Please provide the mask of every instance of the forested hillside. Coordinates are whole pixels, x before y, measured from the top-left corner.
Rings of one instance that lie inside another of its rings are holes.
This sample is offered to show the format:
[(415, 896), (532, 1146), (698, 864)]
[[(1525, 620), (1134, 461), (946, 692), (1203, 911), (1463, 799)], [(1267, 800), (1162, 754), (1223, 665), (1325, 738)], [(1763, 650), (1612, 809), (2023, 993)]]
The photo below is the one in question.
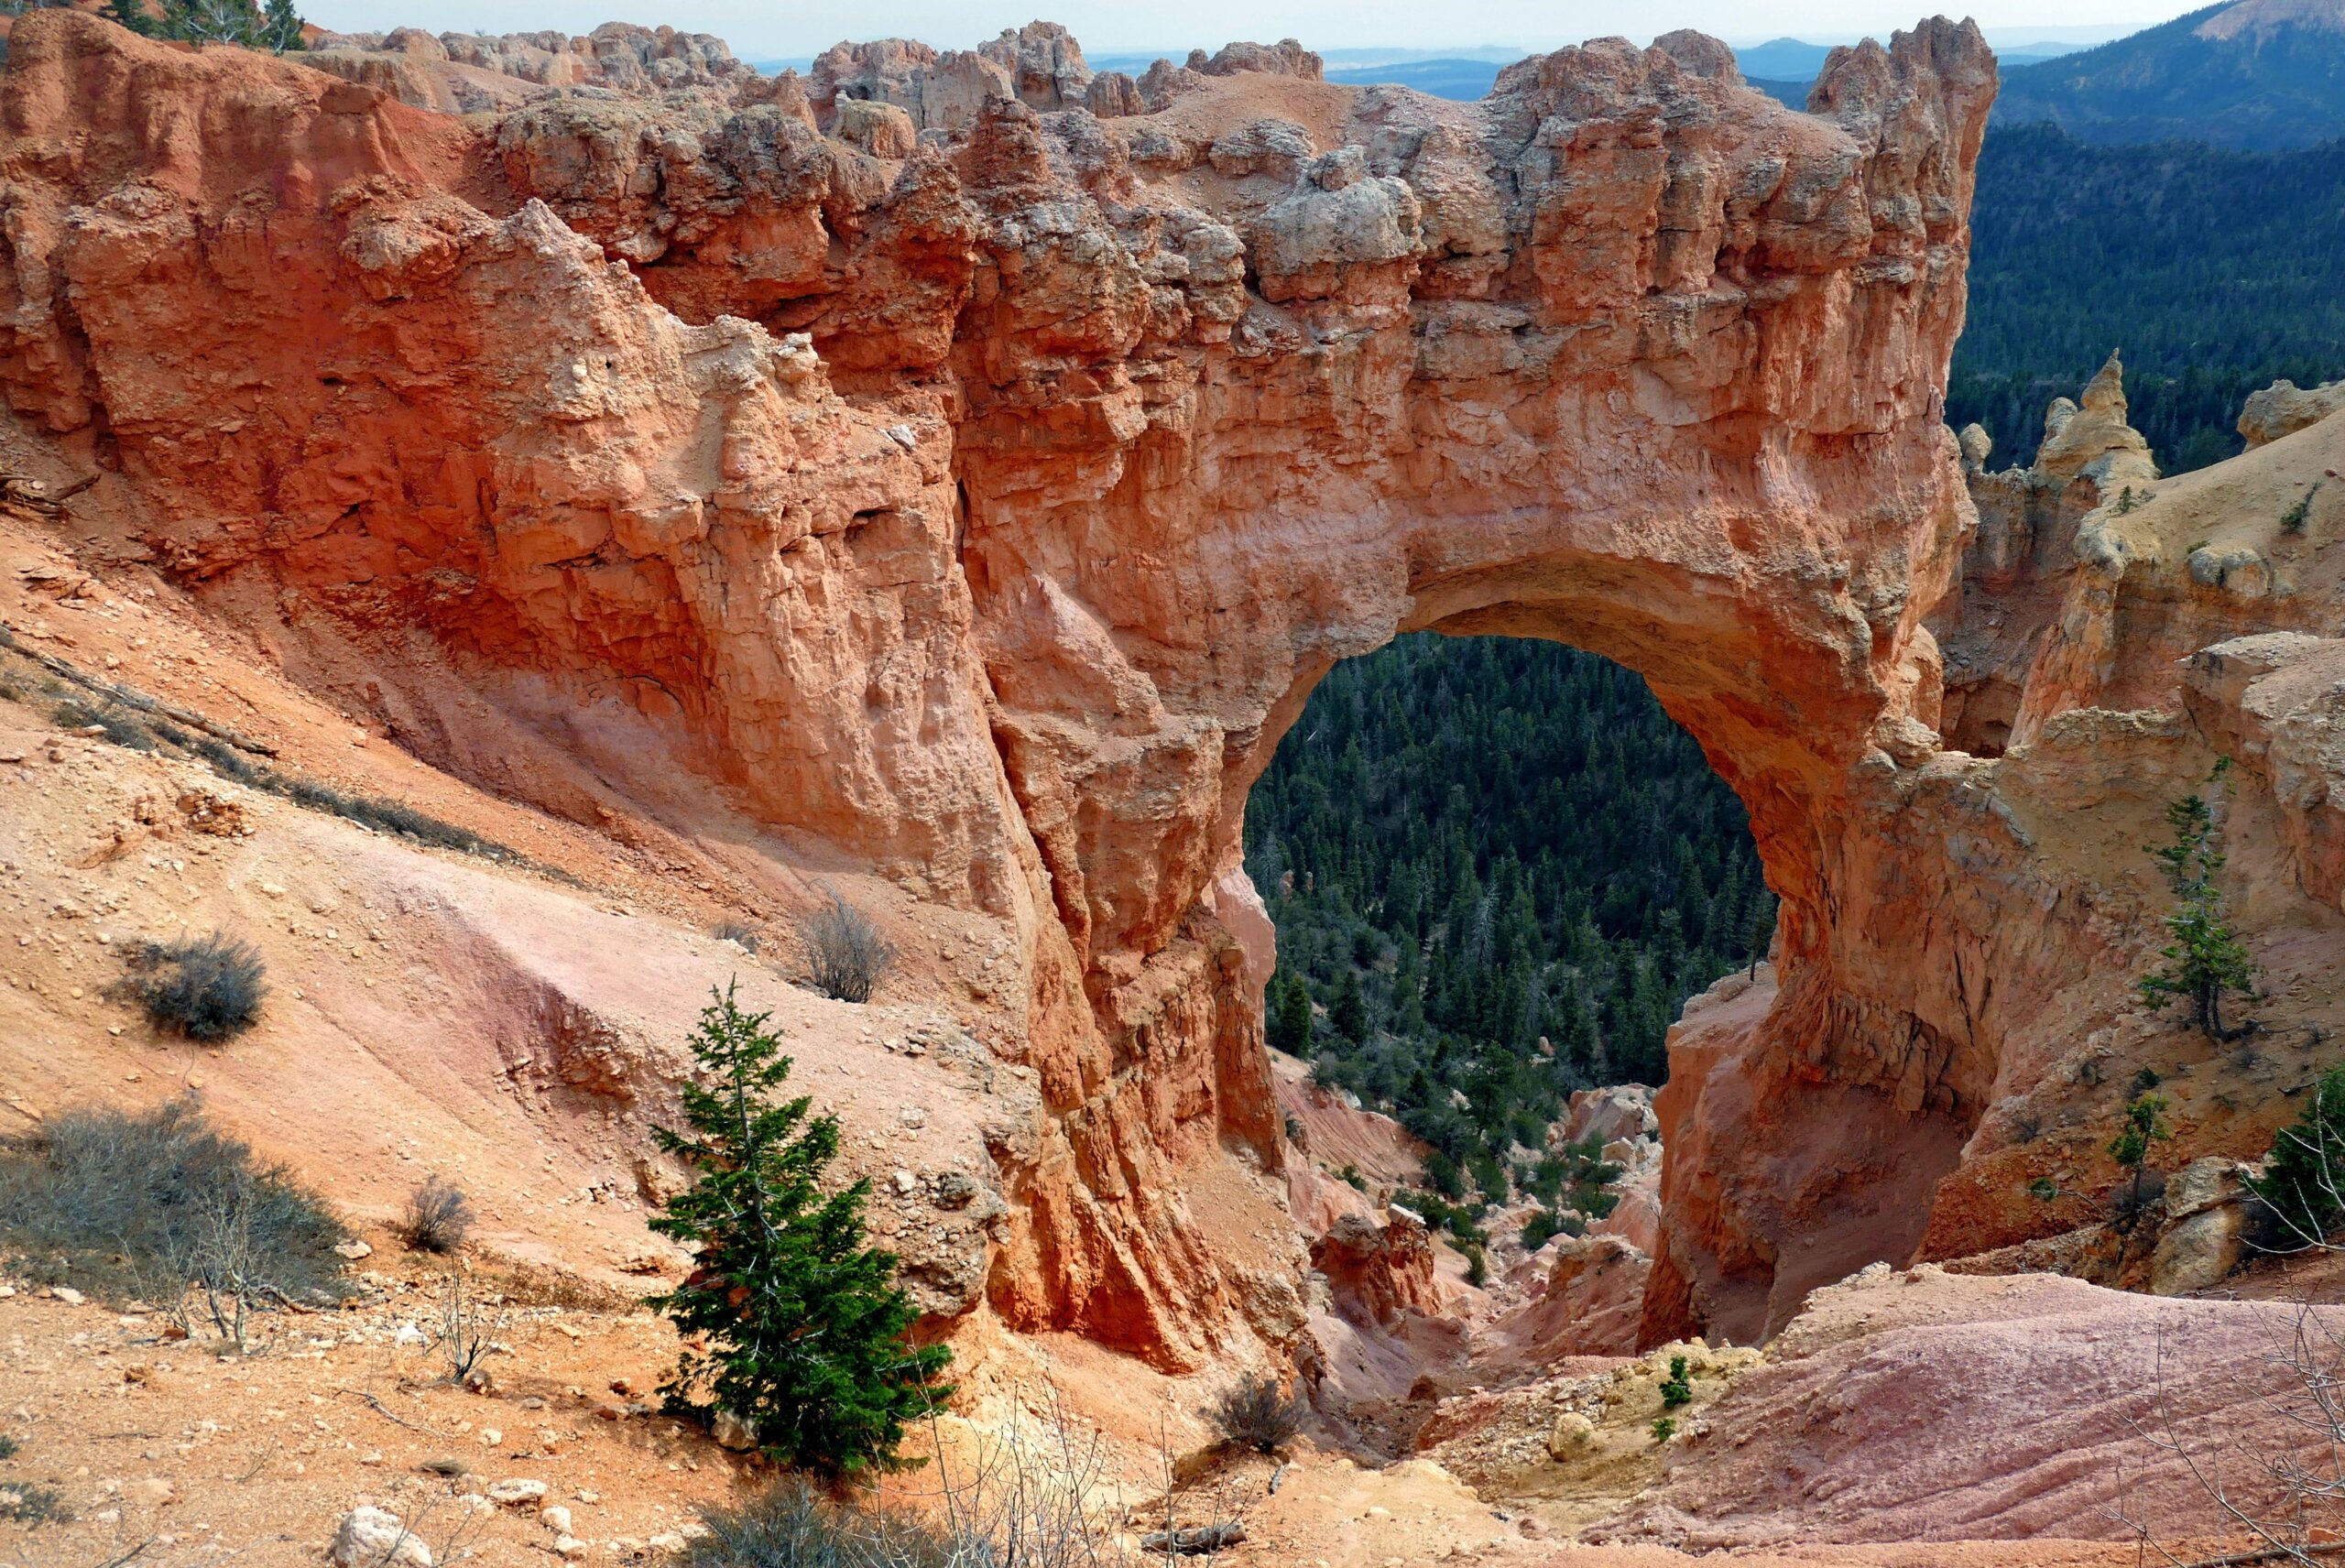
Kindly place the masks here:
[(2233, 426), (2246, 394), (2283, 376), (2307, 386), (2345, 376), (2345, 142), (2292, 153), (2241, 153), (2187, 143), (2129, 147), (2089, 146), (2049, 125), (1990, 131), (1981, 157), (1974, 211), (1969, 321), (1955, 356), (1948, 398), (1949, 423), (1981, 422), (1995, 441), (1994, 466), (2029, 461), (2041, 436), (2045, 406), (2054, 396), (2074, 396), (2113, 347), (2123, 351), (2132, 423), (2148, 437), (2160, 467), (2170, 474), (2203, 466), (2241, 450)]
[(1511, 1140), (1535, 1148), (1564, 1094), (1594, 1083), (1663, 1079), (1663, 1037), (1686, 996), (1763, 950), (1773, 922), (1740, 804), (1638, 677), (1607, 660), (1557, 645), (1505, 638), (1447, 639), (1423, 633), (1337, 667), (1319, 687), (1249, 801), (1247, 864), (1277, 923), (1282, 966), (1269, 995), (1272, 1044), (1318, 1062), (1320, 1076), (1384, 1105), (1492, 1191), (1490, 1160)]
[(2345, 135), (2345, 6), (2337, 0), (2240, 0), (2236, 4), (2212, 5), (2111, 42), (2037, 65), (2006, 64), (1991, 125), (2006, 128), (2049, 121), (2090, 142), (2144, 144), (2183, 138), (2238, 148), (2302, 148)]

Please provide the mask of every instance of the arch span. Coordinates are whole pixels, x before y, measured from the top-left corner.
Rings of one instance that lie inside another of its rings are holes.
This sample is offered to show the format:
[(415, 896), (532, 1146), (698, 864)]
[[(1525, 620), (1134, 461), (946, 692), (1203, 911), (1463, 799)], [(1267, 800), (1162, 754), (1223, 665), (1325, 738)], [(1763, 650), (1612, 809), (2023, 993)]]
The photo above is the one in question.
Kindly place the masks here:
[[(1780, 994), (1766, 1016), (1674, 1090), (1669, 1248), (1651, 1325), (1755, 1331), (1817, 1269), (1906, 1247), (1920, 1208), (1871, 1178), (1973, 1113), (1992, 1051), (1979, 996), (1915, 962), (1928, 895), (1896, 866), (1936, 746), (1939, 672), (1924, 617), (1948, 589), (1970, 516), (1939, 398), (1962, 311), (1968, 204), (1994, 68), (1976, 28), (1943, 20), (1833, 55), (1802, 115), (1748, 88), (1712, 39), (1603, 40), (1511, 66), (1478, 104), (1325, 83), (1301, 51), (1238, 51), (1077, 108), (998, 96), (939, 105), (918, 144), (833, 136), (824, 100), (558, 98), (460, 122), (279, 60), (175, 54), (67, 9), (19, 21), (2, 93), (11, 178), (0, 374), (17, 416), (115, 475), (102, 493), (123, 542), (267, 623), (292, 673), (399, 715), (437, 761), (523, 789), (476, 698), (685, 757), (764, 822), (888, 871), (914, 897), (993, 913), (1016, 931), (1017, 1039), (1045, 1113), (994, 1149), (1012, 1205), (987, 1293), (1014, 1325), (1070, 1327), (1185, 1366), (1238, 1327), (1282, 1338), (1300, 1324), (1294, 1284), (1245, 1271), (1207, 1238), (1182, 1188), (1229, 1149), (1274, 1167), (1280, 1138), (1260, 1040), (1261, 925), (1238, 859), (1244, 794), (1323, 670), (1412, 627), (1559, 637), (1638, 669), (1744, 799), (1782, 908)], [(1705, 1161), (1702, 1137), (1793, 1154)]]
[[(1642, 54), (1597, 45), (1515, 69), (1445, 177), (1429, 131), (1407, 171), (1453, 212), (1481, 180), (1508, 247), (1457, 289), (1457, 255), (1392, 270), (1357, 265), (1298, 286), (1258, 276), (1227, 351), (1183, 357), (1183, 373), (1101, 392), (1131, 398), (1132, 431), (1075, 460), (1025, 383), (962, 386), (974, 412), (957, 444), (969, 574), (1005, 759), (1094, 1009), (1108, 1032), (1139, 1028), (1199, 922), (1251, 923), (1238, 855), (1244, 798), (1314, 682), (1336, 662), (1414, 628), (1549, 637), (1637, 670), (1741, 796), (1779, 898), (1781, 1000), (1737, 1054), (1767, 1064), (1749, 1135), (1816, 1160), (1734, 1187), (1730, 1171), (1673, 1171), (1674, 1234), (1652, 1331), (1704, 1324), (1749, 1337), (1826, 1271), (1911, 1251), (1991, 1067), (1953, 1048), (1907, 959), (1846, 918), (1886, 895), (1851, 832), (1886, 809), (1898, 774), (1935, 751), (1940, 670), (1923, 617), (1947, 593), (1971, 516), (1936, 399), (1960, 314), (1969, 171), (1992, 81), (1964, 29), (1936, 24), (1835, 64), (1816, 91), (1828, 116), (1774, 115), (1681, 38)], [(1531, 136), (1495, 158), (1491, 126), (1511, 120)], [(1783, 1126), (1809, 1103), (1838, 1130)], [(1291, 202), (1333, 204), (1345, 191), (1309, 188)]]

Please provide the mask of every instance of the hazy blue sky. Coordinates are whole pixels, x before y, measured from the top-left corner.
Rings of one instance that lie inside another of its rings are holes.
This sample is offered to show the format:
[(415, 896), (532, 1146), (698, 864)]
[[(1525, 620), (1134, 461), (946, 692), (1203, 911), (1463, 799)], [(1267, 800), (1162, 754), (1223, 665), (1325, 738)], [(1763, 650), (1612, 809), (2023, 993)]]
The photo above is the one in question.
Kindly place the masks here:
[[(1126, 5), (1074, 0), (862, 0), (853, 4), (796, 4), (782, 0), (308, 0), (303, 13), (320, 25), (351, 31), (405, 26), (495, 32), (545, 28), (584, 33), (604, 20), (622, 19), (717, 34), (747, 59), (808, 56), (844, 38), (914, 37), (942, 47), (966, 47), (1040, 15), (1066, 24), (1092, 54), (1152, 50), (1175, 54), (1242, 38), (1268, 41), (1292, 35), (1312, 48), (1504, 46), (1532, 52), (1613, 33), (1644, 41), (1660, 32), (1690, 26), (1740, 43), (1789, 35), (1822, 42), (1911, 25), (1928, 0), (1810, 0), (1794, 6), (1757, 0), (1664, 0), (1659, 5), (1605, 4), (1598, 0), (1143, 0)], [(1989, 29), (2154, 23), (2196, 7), (2168, 0), (1980, 0), (1969, 12)]]

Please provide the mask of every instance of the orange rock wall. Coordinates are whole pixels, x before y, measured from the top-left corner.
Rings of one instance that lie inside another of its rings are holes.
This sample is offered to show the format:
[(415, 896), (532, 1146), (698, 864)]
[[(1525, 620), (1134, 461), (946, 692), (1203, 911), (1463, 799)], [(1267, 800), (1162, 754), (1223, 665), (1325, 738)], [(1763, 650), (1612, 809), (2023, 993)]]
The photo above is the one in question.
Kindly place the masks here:
[(602, 710), (654, 726), (687, 768), (795, 841), (882, 869), (922, 897), (1009, 920), (1047, 1129), (996, 1149), (1016, 1211), (988, 1294), (1014, 1327), (1066, 1327), (1185, 1367), (1241, 1325), (1273, 1334), (1296, 1314), (1230, 1272), (1182, 1199), (1184, 1175), (1225, 1157), (1275, 1167), (1279, 1122), (1260, 1039), (1260, 946), (1239, 860), (1244, 794), (1325, 670), (1409, 629), (1554, 637), (1637, 668), (1745, 800), (1782, 911), (1775, 998), (1718, 1092), (1672, 1086), (1666, 1242), (1647, 1328), (1749, 1331), (1830, 1267), (1912, 1250), (1925, 1211), (1850, 1202), (1874, 1160), (1945, 1170), (1997, 1071), (1972, 975), (1936, 964), (1947, 915), (2001, 930), (2026, 888), (1965, 890), (1958, 771), (1936, 750), (1941, 671), (1926, 616), (1955, 590), (1973, 515), (1939, 399), (1962, 309), (1970, 174), (1994, 82), (1977, 30), (1941, 21), (1834, 56), (1803, 116), (1741, 85), (1723, 48), (1694, 34), (1568, 49), (1510, 68), (1478, 105), (1242, 70), (1175, 82), (1155, 113), (1105, 119), (995, 97), (895, 159), (821, 135), (800, 109), (699, 87), (658, 98), (546, 97), (492, 120), (452, 121), (287, 61), (165, 50), (74, 12), (40, 12), (17, 23), (0, 102), (6, 131), (0, 379), (14, 408), (146, 510), (139, 547), (237, 606), (267, 605), (290, 669), (327, 637), (373, 649), (380, 677), (351, 700), (404, 706), (411, 745), (450, 766), (492, 770), (413, 671), (423, 656), (528, 682), (585, 732)]

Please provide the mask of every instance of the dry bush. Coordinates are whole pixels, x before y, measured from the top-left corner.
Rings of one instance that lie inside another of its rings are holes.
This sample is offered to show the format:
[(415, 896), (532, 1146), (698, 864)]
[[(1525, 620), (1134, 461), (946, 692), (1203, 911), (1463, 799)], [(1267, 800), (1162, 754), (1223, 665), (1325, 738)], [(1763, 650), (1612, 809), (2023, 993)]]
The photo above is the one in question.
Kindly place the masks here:
[(1207, 1412), (1216, 1430), (1230, 1443), (1268, 1455), (1300, 1432), (1305, 1409), (1301, 1398), (1287, 1394), (1274, 1377), (1249, 1374), (1218, 1399)]
[[(2183, 1568), (2230, 1568), (2246, 1563), (2334, 1563), (2345, 1535), (2345, 1322), (2334, 1311), (2299, 1298), (2282, 1337), (2258, 1360), (2265, 1374), (2241, 1373), (2237, 1401), (2242, 1409), (2260, 1409), (2272, 1418), (2272, 1436), (2255, 1448), (2204, 1432), (2200, 1421), (2180, 1414), (2166, 1380), (2166, 1368), (2188, 1360), (2189, 1347), (2177, 1348), (2161, 1326), (2149, 1417), (2134, 1423), (2136, 1435), (2152, 1450), (2173, 1457), (2208, 1500), (2222, 1529), (2237, 1536), (2244, 1550), (2184, 1555), (2165, 1539), (2143, 1504), (2130, 1495), (2110, 1511), (2135, 1537), (2143, 1560)], [(2212, 1533), (2201, 1526), (2187, 1532), (2201, 1541)]]
[(132, 973), (123, 985), (157, 1029), (205, 1043), (223, 1041), (251, 1028), (258, 1020), (267, 991), (262, 956), (247, 942), (216, 932), (168, 943), (140, 942), (127, 948), (123, 957)]
[(755, 956), (760, 952), (761, 937), (757, 927), (738, 920), (728, 920), (718, 922), (710, 928), (710, 935), (719, 941), (730, 941), (742, 947), (747, 953)]
[(951, 1456), (933, 1419), (938, 1512), (954, 1541), (982, 1546), (984, 1563), (1042, 1568), (1096, 1568), (1122, 1560), (1117, 1542), (1117, 1512), (1104, 1497), (1114, 1466), (1107, 1441), (1096, 1432), (1079, 1434), (1053, 1386), (1040, 1421), (1014, 1418), (1001, 1432), (980, 1438), (965, 1462)]
[[(2345, 1537), (2345, 1313), (2300, 1291), (2274, 1345), (2239, 1374), (2233, 1404), (2265, 1413), (2270, 1434), (2252, 1445), (2205, 1433), (2202, 1422), (2181, 1414), (2167, 1385), (2167, 1367), (2187, 1362), (2193, 1347), (2176, 1345), (2161, 1324), (2149, 1417), (2134, 1425), (2145, 1445), (2176, 1461), (2226, 1527), (2247, 1542), (2247, 1551), (2185, 1557), (2162, 1541), (2145, 1509), (2129, 1497), (2114, 1513), (2137, 1536), (2144, 1558), (2193, 1568), (2239, 1564), (2335, 1563)], [(2345, 1064), (2322, 1073), (2296, 1123), (2278, 1132), (2263, 1176), (2247, 1181), (2252, 1244), (2265, 1252), (2321, 1255), (2345, 1252), (2329, 1236), (2345, 1212)]]
[(474, 1220), (464, 1192), (434, 1173), (413, 1190), (398, 1229), (409, 1248), (444, 1255), (457, 1251)]
[(344, 1260), (333, 1250), (348, 1234), (322, 1201), (298, 1184), (283, 1168), (259, 1164), (249, 1147), (212, 1127), (192, 1095), (137, 1115), (113, 1108), (73, 1108), (52, 1116), (37, 1133), (0, 1148), (0, 1240), (17, 1255), (16, 1270), (39, 1282), (67, 1282), (113, 1297), (146, 1297), (182, 1317), (200, 1307), (224, 1335), (236, 1336), (248, 1312), (285, 1302), (328, 1304), (344, 1295)]
[(937, 1524), (910, 1510), (885, 1508), (840, 1500), (822, 1493), (802, 1477), (788, 1476), (742, 1505), (704, 1508), (701, 1517), (708, 1533), (694, 1540), (682, 1561), (685, 1568), (997, 1568), (997, 1561), (984, 1540), (963, 1536), (949, 1524)]
[(484, 1364), (488, 1356), (502, 1347), (500, 1341), (511, 1320), (511, 1309), (501, 1296), (481, 1290), (460, 1261), (450, 1268), (442, 1291), (440, 1347), (450, 1364), (449, 1382), (464, 1388), (487, 1380)]
[(898, 952), (864, 911), (844, 900), (834, 889), (825, 887), (827, 904), (799, 921), (797, 933), (807, 953), (811, 985), (832, 998), (856, 1003), (867, 1002), (894, 964)]

